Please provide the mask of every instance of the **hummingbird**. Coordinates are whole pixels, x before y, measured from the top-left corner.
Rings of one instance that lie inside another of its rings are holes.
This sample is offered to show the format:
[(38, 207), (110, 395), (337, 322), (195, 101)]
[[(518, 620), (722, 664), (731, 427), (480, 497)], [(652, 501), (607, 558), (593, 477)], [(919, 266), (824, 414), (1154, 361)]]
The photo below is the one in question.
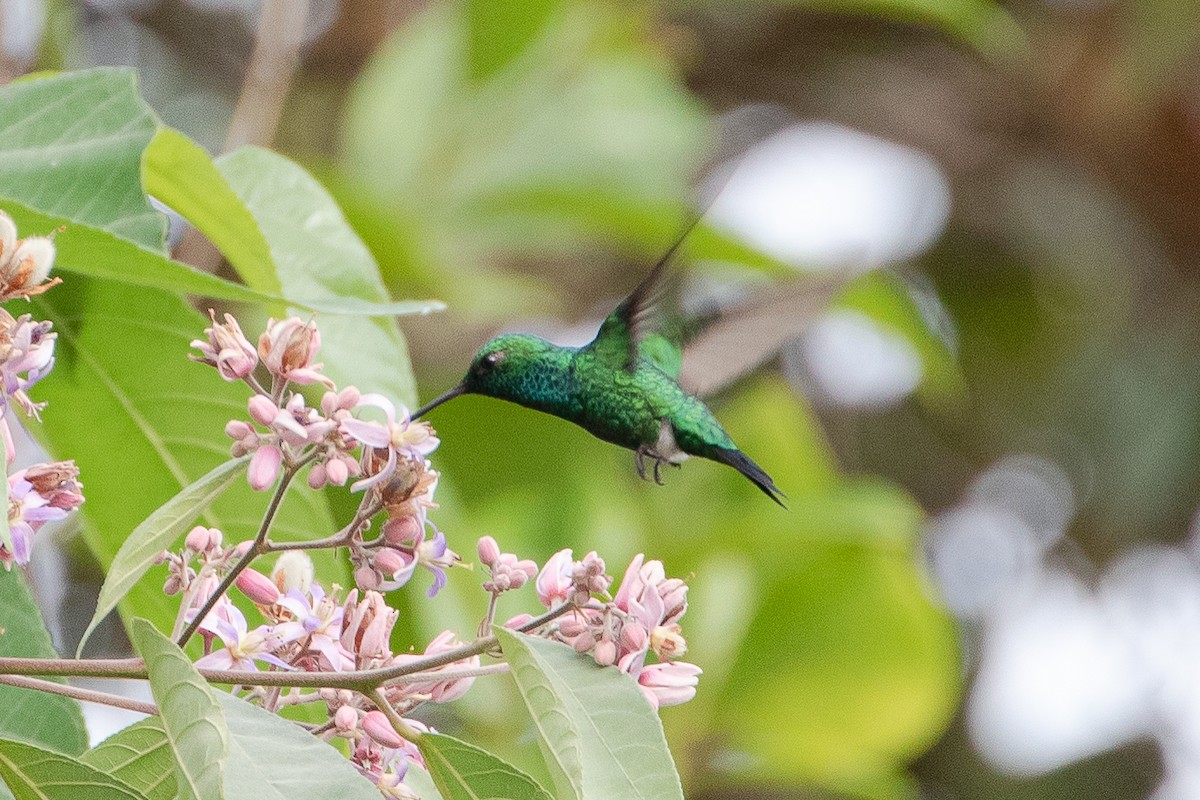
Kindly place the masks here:
[[(685, 370), (684, 323), (675, 309), (677, 300), (676, 271), (667, 267), (682, 238), (673, 245), (632, 293), (603, 321), (593, 341), (580, 347), (561, 346), (529, 334), (504, 334), (491, 339), (477, 353), (460, 383), (413, 413), (413, 419), (460, 395), (476, 394), (505, 400), (571, 421), (603, 440), (633, 450), (638, 477), (648, 481), (647, 463), (654, 481), (661, 486), (663, 464), (678, 467), (692, 455), (731, 466), (783, 508), (785, 496), (762, 467), (740, 450), (706, 404), (680, 382)], [(797, 302), (822, 305), (843, 282), (827, 282), (798, 294), (777, 289), (766, 303), (751, 304), (759, 325), (742, 325), (742, 341), (737, 344), (744, 365), (746, 354), (763, 361), (783, 342), (794, 326), (767, 323), (773, 331), (764, 330), (763, 322), (778, 317), (779, 305), (798, 313)], [(713, 339), (727, 338), (738, 326), (716, 324), (709, 327), (716, 336), (699, 336), (687, 344), (713, 350)], [(723, 384), (755, 365), (734, 369), (721, 365), (722, 375), (716, 381), (701, 371), (692, 384)], [(791, 320), (804, 322), (809, 314), (791, 313)]]

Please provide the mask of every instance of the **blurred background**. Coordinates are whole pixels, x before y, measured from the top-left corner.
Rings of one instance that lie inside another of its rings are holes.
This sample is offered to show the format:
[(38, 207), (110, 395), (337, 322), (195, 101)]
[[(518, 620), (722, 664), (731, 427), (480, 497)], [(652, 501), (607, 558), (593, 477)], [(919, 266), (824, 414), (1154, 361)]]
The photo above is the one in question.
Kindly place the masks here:
[[(585, 341), (718, 188), (724, 187), (686, 248), (686, 304), (704, 314), (831, 268), (862, 274), (830, 309), (756, 371), (720, 388), (710, 402), (736, 439), (790, 495), (790, 513), (776, 508), (730, 470), (693, 460), (661, 488), (638, 481), (630, 456), (564, 422), (486, 399), (466, 398), (437, 410), (440, 526), (464, 554), (483, 533), (538, 561), (562, 546), (602, 550), (616, 574), (636, 551), (664, 559), (669, 575), (690, 576), (689, 657), (705, 669), (697, 699), (662, 715), (690, 798), (1155, 798), (1200, 798), (1200, 368), (1200, 5), (1191, 0), (682, 0), (647, 3), (597, 0), (266, 0), (0, 0), (0, 82), (34, 70), (130, 64), (159, 115), (217, 153), (248, 143), (278, 148), (325, 182), (376, 257), (395, 298), (439, 297), (450, 311), (403, 324), (425, 400), (455, 383), (476, 347), (499, 330), (529, 330), (564, 343)], [(530, 767), (536, 750), (509, 686), (479, 682), (467, 699), (430, 720)], [(480, 615), (474, 577), (463, 572), (434, 603), (412, 603), (400, 637), (473, 628)], [(221, 268), (205, 243), (183, 232), (176, 256), (209, 268)], [(774, 309), (776, 330), (797, 327), (787, 309)], [(730, 158), (742, 165), (725, 186)]]

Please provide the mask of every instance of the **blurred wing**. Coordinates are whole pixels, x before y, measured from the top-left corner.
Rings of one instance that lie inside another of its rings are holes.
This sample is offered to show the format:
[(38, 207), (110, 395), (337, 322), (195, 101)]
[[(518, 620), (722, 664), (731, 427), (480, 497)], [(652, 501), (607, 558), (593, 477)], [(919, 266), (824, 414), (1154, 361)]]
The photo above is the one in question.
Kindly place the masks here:
[(678, 378), (682, 364), (682, 322), (678, 307), (678, 271), (669, 267), (669, 263), (683, 241), (695, 226), (695, 220), (671, 247), (642, 282), (605, 320), (590, 348), (614, 369), (620, 368), (633, 372), (639, 360), (644, 358), (673, 378)]
[(683, 362), (679, 380), (684, 389), (697, 396), (711, 395), (766, 362), (787, 342), (801, 335), (821, 314), (848, 279), (844, 274), (810, 276), (790, 283), (765, 288), (740, 305), (720, 315), (687, 343), (683, 350)]

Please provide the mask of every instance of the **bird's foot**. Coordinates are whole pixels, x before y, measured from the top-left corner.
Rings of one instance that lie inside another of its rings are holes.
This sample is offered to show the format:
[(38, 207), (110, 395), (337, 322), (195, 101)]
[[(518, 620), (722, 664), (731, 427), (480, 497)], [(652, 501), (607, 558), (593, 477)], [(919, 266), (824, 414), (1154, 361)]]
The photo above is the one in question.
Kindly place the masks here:
[(666, 458), (660, 455), (649, 446), (644, 444), (638, 447), (635, 452), (635, 464), (639, 477), (644, 480), (648, 480), (646, 469), (645, 459), (648, 457), (653, 460), (652, 476), (654, 481), (657, 485), (664, 485), (661, 474), (661, 470), (663, 463), (669, 463)]

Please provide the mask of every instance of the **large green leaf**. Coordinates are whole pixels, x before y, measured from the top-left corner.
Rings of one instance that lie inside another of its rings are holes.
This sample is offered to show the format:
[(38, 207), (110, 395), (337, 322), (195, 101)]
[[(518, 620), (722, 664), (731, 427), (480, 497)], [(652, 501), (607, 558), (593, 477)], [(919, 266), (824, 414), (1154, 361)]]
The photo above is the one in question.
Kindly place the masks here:
[[(257, 221), (270, 246), (284, 293), (290, 296), (328, 296), (386, 303), (388, 296), (375, 262), (329, 194), (308, 172), (286, 158), (259, 148), (244, 148), (217, 161), (219, 170)], [(352, 383), (363, 391), (378, 392), (411, 406), (417, 399), (405, 340), (394, 320), (327, 316), (321, 319), (322, 351), (327, 373), (341, 384)]]
[(0, 739), (0, 773), (17, 800), (143, 800), (143, 795), (116, 778), (67, 756), (38, 748), (26, 743)]
[(430, 733), (421, 736), (417, 743), (440, 793), (445, 800), (481, 800), (486, 797), (498, 800), (551, 800), (550, 795), (528, 775), (502, 759), (478, 747), (446, 735)]
[[(15, 738), (50, 747), (63, 753), (78, 754), (87, 747), (87, 736), (79, 704), (70, 698), (8, 686), (0, 686), (0, 736)], [(19, 570), (0, 572), (0, 656), (54, 658), (58, 656), (42, 620), (42, 616)]]
[(469, 35), (470, 73), (473, 80), (480, 81), (485, 80), (520, 56), (539, 35), (553, 11), (563, 3), (558, 0), (471, 0), (466, 5)]
[[(246, 418), (247, 387), (222, 381), (212, 369), (186, 360), (190, 341), (201, 334), (206, 320), (175, 296), (153, 290), (135, 290), (109, 282), (81, 279), (52, 291), (35, 302), (36, 315), (53, 321), (58, 334), (56, 369), (34, 389), (39, 398), (50, 402), (38, 432), (56, 457), (76, 459), (89, 497), (81, 510), (88, 522), (84, 538), (103, 566), (109, 566), (130, 532), (171, 497), (229, 458), (229, 441), (222, 431), (230, 418)], [(257, 529), (268, 498), (237, 480), (203, 515), (207, 524), (222, 529), (228, 543), (250, 538)], [(281, 510), (273, 532), (278, 538), (314, 538), (334, 532), (326, 501), (297, 480)], [(169, 631), (176, 615), (177, 600), (163, 596), (160, 586), (166, 572), (150, 571), (154, 577), (135, 584), (119, 606), (127, 617), (133, 611)], [(338, 580), (346, 570), (329, 552), (315, 556), (325, 580)]]
[(658, 718), (633, 680), (617, 669), (600, 667), (568, 646), (496, 627), (495, 631), (526, 706), (533, 719), (556, 782), (557, 796), (583, 800), (619, 797), (631, 800), (683, 798), (682, 789)]
[(146, 620), (138, 618), (131, 621), (130, 632), (135, 649), (145, 662), (149, 675), (151, 691), (156, 702), (176, 766), (177, 787), (183, 800), (222, 800), (226, 760), (230, 752), (230, 735), (223, 710), (210, 688), (181, 649)]
[(211, 504), (231, 483), (242, 475), (242, 469), (249, 460), (249, 455), (221, 464), (188, 486), (153, 512), (123, 541), (111, 564), (97, 601), (97, 607), (78, 645), (77, 654), (81, 652), (92, 631), (133, 587), (164, 551), (189, 529)]
[(100, 68), (14, 83), (0, 89), (0, 207), (11, 198), (34, 211), (111, 233), (162, 253), (165, 218), (151, 208), (141, 189), (140, 170), (141, 154), (156, 133), (157, 119), (136, 92), (136, 72), (122, 68)]
[(144, 795), (149, 800), (174, 800), (178, 795), (175, 764), (166, 730), (160, 717), (155, 716), (144, 719), (114, 734), (81, 756), (79, 761), (117, 778)]
[(162, 126), (144, 153), (143, 176), (146, 191), (183, 216), (215, 245), (247, 284), (260, 290), (277, 294), (281, 289), (269, 247), (255, 220), (225, 181), (205, 150), (179, 131)]
[(361, 775), (334, 747), (278, 716), (225, 693), (217, 693), (216, 698), (223, 709), (231, 737), (225, 773), (225, 797), (229, 800), (292, 800), (303, 797), (307, 800), (378, 800), (379, 790)]

